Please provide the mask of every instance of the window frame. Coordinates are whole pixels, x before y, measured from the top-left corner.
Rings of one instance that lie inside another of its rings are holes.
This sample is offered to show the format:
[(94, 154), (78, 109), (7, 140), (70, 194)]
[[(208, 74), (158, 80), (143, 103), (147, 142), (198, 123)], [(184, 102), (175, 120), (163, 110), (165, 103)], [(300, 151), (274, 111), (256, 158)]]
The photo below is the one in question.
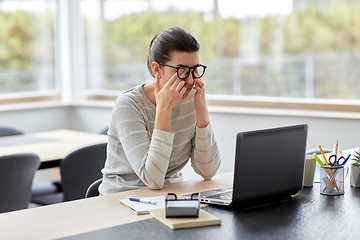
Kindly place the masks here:
[[(55, 61), (56, 90), (43, 93), (39, 92), (12, 94), (0, 94), (0, 107), (4, 104), (51, 101), (58, 101), (62, 104), (67, 105), (75, 105), (81, 102), (97, 103), (114, 101), (122, 91), (113, 91), (109, 90), (95, 91), (86, 89), (85, 52), (83, 29), (81, 23), (80, 0), (55, 0), (57, 28), (55, 30)], [(223, 106), (232, 108), (289, 110), (290, 111), (298, 110), (321, 111), (337, 112), (360, 113), (360, 100), (314, 99), (316, 98), (285, 98), (273, 97), (217, 95), (207, 94), (207, 100), (208, 106), (220, 107)]]
[[(298, 98), (287, 98), (265, 97), (261, 97), (253, 96), (249, 97), (243, 96), (219, 95), (207, 94), (206, 97), (208, 106), (223, 106), (235, 108), (269, 109), (290, 110), (299, 110), (322, 111), (341, 112), (360, 113), (360, 101), (354, 100), (321, 99), (307, 98), (302, 99)], [(102, 90), (104, 91), (87, 91), (86, 99), (90, 101), (115, 101), (118, 96), (123, 92), (121, 91)]]
[[(58, 61), (59, 61), (57, 53), (60, 52), (56, 44), (55, 45), (54, 50), (54, 57), (55, 61), (54, 65), (55, 71), (55, 89), (53, 90), (40, 91), (26, 92), (10, 93), (6, 93), (0, 94), (0, 109), (2, 105), (24, 103), (33, 102), (56, 101), (61, 101), (61, 94), (59, 73), (58, 66)], [(59, 0), (54, 0), (55, 5), (56, 7), (54, 24), (60, 22), (58, 15), (59, 4)], [(56, 43), (56, 39), (59, 33), (58, 29), (54, 26), (54, 42)]]

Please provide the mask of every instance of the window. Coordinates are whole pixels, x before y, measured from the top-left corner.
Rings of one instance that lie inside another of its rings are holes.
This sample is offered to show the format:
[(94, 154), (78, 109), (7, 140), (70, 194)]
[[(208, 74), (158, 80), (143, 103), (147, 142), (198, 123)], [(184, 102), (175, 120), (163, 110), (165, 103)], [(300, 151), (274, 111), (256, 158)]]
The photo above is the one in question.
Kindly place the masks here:
[(274, 1), (260, 0), (246, 1), (224, 0), (179, 1), (141, 0), (134, 1), (124, 0), (109, 0), (101, 1), (81, 0), (81, 11), (84, 26), (86, 61), (86, 81), (88, 90), (124, 90), (151, 79), (146, 69), (146, 59), (149, 43), (154, 34), (173, 26), (180, 26), (192, 33), (201, 43), (201, 62), (209, 67), (203, 79), (206, 83), (207, 93), (220, 96), (243, 96), (312, 99), (335, 99), (360, 100), (360, 33), (360, 5), (358, 1), (314, 0), (278, 0)]
[[(156, 33), (174, 26), (182, 27), (192, 33), (201, 44), (200, 57), (201, 63), (208, 66), (203, 79), (206, 83), (206, 91), (212, 104), (238, 105), (247, 106), (262, 106), (268, 102), (291, 103), (283, 108), (293, 108), (296, 101), (301, 103), (308, 102), (324, 104), (339, 103), (353, 105), (349, 109), (359, 110), (360, 94), (360, 30), (360, 1), (354, 0), (256, 0), (248, 1), (226, 0), (75, 0), (0, 0), (0, 100), (19, 94), (36, 95), (57, 94), (62, 90), (63, 98), (70, 101), (95, 98), (102, 99), (109, 95), (111, 100), (122, 91), (152, 79), (146, 67), (146, 59), (150, 41)], [(66, 42), (64, 49), (60, 44)], [(246, 104), (252, 101), (256, 104)]]
[(2, 0), (0, 3), (0, 93), (3, 98), (7, 98), (20, 93), (23, 96), (29, 96), (33, 93), (39, 95), (56, 91), (57, 87), (55, 76), (55, 44), (54, 37), (56, 2), (53, 0), (30, 0), (26, 1), (8, 0)]

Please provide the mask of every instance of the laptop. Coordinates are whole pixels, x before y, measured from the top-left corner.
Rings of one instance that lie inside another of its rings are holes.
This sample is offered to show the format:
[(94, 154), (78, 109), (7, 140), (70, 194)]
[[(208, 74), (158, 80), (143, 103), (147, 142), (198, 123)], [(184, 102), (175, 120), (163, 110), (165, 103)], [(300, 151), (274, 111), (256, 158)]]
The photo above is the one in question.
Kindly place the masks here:
[[(235, 161), (233, 187), (222, 189), (217, 189), (199, 193), (201, 202), (228, 206), (233, 205), (246, 207), (280, 201), (284, 199), (288, 199), (302, 189), (306, 150), (308, 126), (305, 123), (300, 125), (295, 125), (261, 130), (242, 132), (238, 133), (236, 139)], [(184, 198), (190, 198), (191, 195), (185, 195)]]

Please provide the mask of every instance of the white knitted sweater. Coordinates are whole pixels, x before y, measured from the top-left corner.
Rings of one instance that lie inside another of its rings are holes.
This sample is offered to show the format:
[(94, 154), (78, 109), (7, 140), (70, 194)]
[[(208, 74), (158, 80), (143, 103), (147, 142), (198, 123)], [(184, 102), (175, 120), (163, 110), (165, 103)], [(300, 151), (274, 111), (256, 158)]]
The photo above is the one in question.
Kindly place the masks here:
[(221, 162), (217, 144), (210, 124), (204, 128), (197, 128), (196, 123), (196, 113), (194, 109), (194, 91), (192, 91), (186, 99), (180, 101), (174, 109), (171, 118), (171, 128), (170, 132), (154, 129), (156, 106), (146, 97), (141, 84), (125, 92), (118, 97), (113, 108), (108, 134), (107, 160), (103, 169), (103, 181), (99, 188), (100, 194), (103, 195), (146, 186), (153, 189), (161, 189), (167, 183), (182, 181), (180, 170), (184, 167), (190, 158), (193, 169), (205, 179), (210, 179), (216, 174)]

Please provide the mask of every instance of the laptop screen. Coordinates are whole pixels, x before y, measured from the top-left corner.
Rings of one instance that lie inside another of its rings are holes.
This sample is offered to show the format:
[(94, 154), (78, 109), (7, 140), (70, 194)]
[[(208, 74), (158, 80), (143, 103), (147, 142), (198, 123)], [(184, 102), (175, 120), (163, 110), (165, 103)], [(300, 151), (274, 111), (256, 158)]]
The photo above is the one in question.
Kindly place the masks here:
[(236, 146), (234, 175), (233, 198), (233, 203), (250, 201), (256, 199), (265, 198), (269, 198), (277, 196), (289, 196), (295, 194), (302, 188), (306, 149), (307, 136), (308, 126), (306, 124), (246, 132), (237, 133)]

